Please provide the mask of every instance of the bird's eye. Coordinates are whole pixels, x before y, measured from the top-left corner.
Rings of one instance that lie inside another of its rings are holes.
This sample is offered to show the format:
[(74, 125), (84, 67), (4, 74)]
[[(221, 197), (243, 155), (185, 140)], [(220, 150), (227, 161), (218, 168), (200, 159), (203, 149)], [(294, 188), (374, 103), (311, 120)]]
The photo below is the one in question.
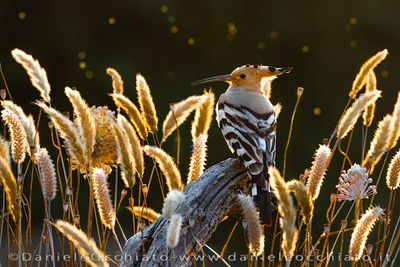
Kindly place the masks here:
[(246, 75), (245, 74), (241, 74), (240, 77), (241, 79), (245, 79), (246, 77)]

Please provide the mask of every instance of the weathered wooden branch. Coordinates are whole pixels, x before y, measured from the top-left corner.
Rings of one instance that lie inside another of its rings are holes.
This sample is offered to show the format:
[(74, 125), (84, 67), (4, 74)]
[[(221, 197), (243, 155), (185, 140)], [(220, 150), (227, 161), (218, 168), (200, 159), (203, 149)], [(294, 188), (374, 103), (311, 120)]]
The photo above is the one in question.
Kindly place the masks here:
[(183, 219), (182, 229), (180, 234), (178, 246), (171, 251), (166, 244), (166, 230), (169, 222), (162, 216), (155, 222), (150, 225), (142, 231), (129, 238), (124, 247), (124, 252), (120, 266), (190, 266), (192, 263), (191, 255), (195, 255), (199, 251), (208, 240), (219, 224), (235, 204), (235, 198), (237, 193), (241, 192), (247, 192), (250, 180), (242, 164), (236, 159), (228, 159), (211, 167), (197, 180), (185, 187), (184, 192), (187, 200), (176, 208), (174, 212), (181, 215)]

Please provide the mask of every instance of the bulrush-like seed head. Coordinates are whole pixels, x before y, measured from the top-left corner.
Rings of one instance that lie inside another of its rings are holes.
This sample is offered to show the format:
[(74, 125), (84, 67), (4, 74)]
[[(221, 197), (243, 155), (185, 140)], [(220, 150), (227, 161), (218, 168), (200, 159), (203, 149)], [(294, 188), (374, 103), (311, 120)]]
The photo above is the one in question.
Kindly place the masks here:
[(106, 73), (112, 78), (112, 82), (113, 92), (119, 94), (123, 94), (124, 90), (123, 83), (123, 81), (120, 75), (115, 69), (111, 68), (107, 68)]
[(20, 218), (20, 214), (21, 208), (19, 200), (18, 202), (19, 196), (18, 189), (16, 180), (8, 162), (4, 157), (0, 157), (0, 175), (1, 183), (4, 188), (6, 194), (7, 208), (11, 215), (14, 222), (18, 222)]
[(35, 162), (38, 167), (41, 180), (41, 185), (44, 198), (50, 201), (54, 199), (56, 195), (57, 187), (57, 179), (53, 162), (48, 153), (47, 149), (41, 147), (35, 154)]
[(182, 225), (182, 217), (179, 215), (176, 214), (172, 216), (168, 224), (167, 231), (166, 239), (167, 241), (167, 246), (171, 249), (175, 248), (177, 245), (179, 241), (179, 238)]
[(174, 189), (169, 192), (168, 193), (165, 199), (162, 211), (162, 214), (165, 218), (170, 219), (176, 207), (185, 201), (185, 196), (183, 192)]
[(155, 106), (151, 94), (150, 89), (145, 79), (141, 74), (137, 74), (136, 77), (136, 88), (138, 96), (138, 101), (140, 106), (141, 112), (141, 113), (147, 124), (150, 132), (155, 133), (157, 132), (158, 128), (158, 118), (156, 112)]
[(394, 190), (398, 188), (400, 185), (400, 149), (392, 159), (388, 168), (386, 178), (386, 183), (390, 190)]
[(397, 144), (398, 140), (400, 136), (400, 93), (399, 91), (397, 99), (392, 115), (392, 119), (390, 129), (391, 127), (392, 135), (390, 141), (389, 147), (390, 149), (394, 148)]
[[(368, 127), (371, 126), (374, 116), (376, 104), (374, 103), (373, 103), (366, 108), (363, 114), (363, 124)], [(376, 76), (373, 70), (369, 71), (366, 83), (366, 91), (369, 92), (370, 92), (377, 89), (377, 83)]]
[(201, 134), (193, 139), (193, 143), (192, 156), (191, 154), (189, 173), (188, 175), (187, 184), (195, 180), (201, 176), (204, 170), (206, 160), (207, 152), (207, 146), (206, 144), (207, 140), (207, 136), (202, 134)]
[(153, 222), (157, 220), (161, 215), (161, 214), (148, 207), (135, 206), (131, 209), (129, 206), (128, 208), (132, 213), (136, 217), (148, 220), (149, 222)]
[(307, 224), (311, 222), (312, 221), (314, 205), (312, 198), (308, 191), (307, 187), (301, 182), (297, 180), (292, 180), (287, 183), (287, 185), (290, 191), (294, 193), (296, 199), (301, 209), (301, 211), (304, 223)]
[(212, 119), (214, 112), (215, 100), (215, 96), (213, 92), (211, 91), (205, 91), (203, 95), (207, 96), (207, 100), (198, 108), (196, 109), (194, 121), (193, 120), (191, 132), (193, 143), (195, 138), (201, 135), (208, 135), (208, 133), (212, 120)]
[(317, 199), (319, 195), (320, 191), (324, 178), (326, 170), (327, 170), (331, 155), (331, 149), (326, 145), (320, 145), (320, 147), (316, 150), (313, 163), (307, 180), (307, 187), (308, 191), (312, 197), (313, 200)]

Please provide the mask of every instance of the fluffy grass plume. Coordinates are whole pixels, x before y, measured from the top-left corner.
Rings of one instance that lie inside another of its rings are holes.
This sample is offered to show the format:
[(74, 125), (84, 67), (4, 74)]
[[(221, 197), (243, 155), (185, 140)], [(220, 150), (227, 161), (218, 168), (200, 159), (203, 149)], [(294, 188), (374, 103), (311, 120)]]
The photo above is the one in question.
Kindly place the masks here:
[(387, 171), (386, 180), (387, 185), (390, 190), (394, 190), (398, 188), (400, 185), (400, 149), (391, 160)]
[(390, 140), (389, 148), (391, 149), (395, 147), (397, 144), (398, 140), (400, 136), (400, 93), (399, 91), (397, 99), (392, 115), (391, 129), (393, 132), (391, 137)]
[(215, 96), (213, 92), (211, 91), (205, 91), (204, 94), (207, 98), (207, 99), (200, 107), (196, 109), (194, 120), (192, 124), (191, 132), (192, 136), (192, 137), (193, 142), (195, 138), (201, 135), (208, 135), (208, 132), (213, 118), (215, 102)]
[(176, 247), (178, 243), (182, 225), (182, 218), (180, 215), (176, 214), (174, 214), (171, 218), (168, 224), (167, 231), (166, 235), (167, 245), (170, 249), (172, 249)]
[(135, 104), (133, 104), (131, 100), (121, 94), (117, 94), (113, 93), (115, 94), (111, 94), (112, 97), (116, 106), (123, 109), (129, 117), (139, 135), (142, 140), (146, 140), (148, 135), (147, 129), (149, 128), (141, 113), (140, 113)]
[(377, 65), (385, 59), (388, 54), (388, 51), (389, 50), (385, 49), (377, 53), (366, 61), (362, 66), (359, 71), (355, 79), (354, 79), (351, 91), (349, 93), (350, 98), (355, 99), (358, 93), (366, 83), (369, 72), (373, 70)]
[(17, 114), (8, 109), (3, 109), (1, 112), (2, 119), (8, 127), (10, 133), (11, 149), (11, 154), (12, 158), (15, 162), (19, 164), (23, 162), (25, 158), (28, 149), (28, 145), (26, 133), (22, 123)]
[(88, 238), (85, 233), (80, 230), (73, 225), (65, 221), (57, 220), (55, 226), (59, 232), (66, 236), (69, 241), (72, 242), (77, 249), (79, 253), (91, 267), (108, 267), (109, 265), (104, 254), (98, 249), (94, 241)]
[(268, 171), (270, 178), (271, 187), (273, 190), (279, 202), (278, 207), (278, 211), (280, 215), (280, 224), (283, 232), (281, 246), (285, 257), (290, 258), (294, 255), (294, 251), (296, 247), (298, 236), (298, 232), (296, 226), (296, 218), (297, 212), (294, 206), (292, 198), (290, 194), (289, 188), (277, 169), (274, 167), (269, 167)]
[(170, 219), (174, 212), (175, 208), (185, 200), (185, 196), (183, 192), (182, 192), (178, 190), (174, 189), (169, 192), (168, 193), (166, 197), (163, 205), (162, 214), (165, 218)]
[(96, 202), (100, 217), (102, 223), (106, 227), (110, 229), (114, 229), (116, 217), (116, 214), (111, 201), (107, 180), (108, 176), (105, 171), (101, 168), (93, 168), (91, 177), (91, 181), (93, 188), (93, 192)]
[(132, 208), (128, 207), (128, 208), (132, 213), (136, 217), (148, 220), (149, 222), (153, 222), (157, 220), (161, 215), (161, 214), (148, 207), (135, 206)]
[(247, 196), (243, 194), (239, 194), (237, 197), (239, 203), (245, 220), (247, 224), (247, 234), (249, 245), (249, 250), (252, 255), (257, 256), (262, 254), (264, 250), (264, 237), (262, 232), (261, 225), (259, 220), (259, 216), (252, 197), (251, 196)]
[(144, 149), (145, 154), (155, 159), (159, 165), (160, 168), (165, 177), (166, 181), (169, 191), (176, 189), (182, 191), (183, 187), (182, 180), (180, 172), (175, 163), (172, 157), (163, 150), (154, 146), (150, 146), (146, 145)]
[(205, 94), (200, 96), (191, 96), (177, 103), (170, 105), (170, 110), (165, 119), (163, 123), (163, 136), (162, 141), (165, 141), (168, 137), (170, 135), (186, 120), (191, 113), (202, 105), (208, 98)]
[(46, 72), (44, 68), (42, 68), (37, 59), (36, 60), (30, 55), (19, 49), (14, 49), (11, 53), (15, 60), (24, 67), (30, 78), (32, 85), (39, 90), (40, 94), (42, 98), (45, 102), (50, 103), (51, 98), (50, 97), (50, 93), (51, 89), (48, 81)]
[(369, 170), (373, 171), (374, 167), (379, 161), (384, 153), (388, 150), (390, 143), (390, 139), (392, 135), (391, 123), (392, 119), (391, 115), (387, 115), (378, 123), (378, 127), (376, 131), (373, 139), (371, 142), (370, 147), (363, 161), (362, 166)]
[(55, 127), (59, 131), (60, 135), (64, 140), (68, 154), (74, 161), (82, 166), (86, 166), (87, 160), (85, 153), (84, 145), (80, 136), (79, 131), (73, 122), (70, 120), (60, 112), (53, 108), (49, 107), (43, 102), (36, 102), (37, 105), (44, 110), (44, 112), (48, 114)]
[(6, 161), (7, 162), (10, 164), (10, 153), (9, 149), (10, 145), (8, 141), (4, 140), (4, 138), (0, 136), (0, 157), (4, 158)]
[(136, 88), (138, 96), (138, 101), (140, 106), (141, 112), (141, 113), (147, 124), (150, 132), (154, 134), (157, 132), (158, 128), (158, 118), (156, 113), (156, 109), (151, 94), (150, 89), (145, 79), (141, 74), (137, 74), (136, 77)]
[(316, 150), (313, 163), (309, 173), (306, 186), (307, 186), (308, 191), (312, 198), (314, 200), (318, 198), (320, 191), (329, 162), (331, 155), (331, 149), (326, 145), (320, 145), (318, 149)]
[(80, 95), (79, 91), (66, 87), (65, 89), (65, 93), (70, 101), (73, 107), (74, 113), (76, 117), (76, 124), (80, 133), (82, 137), (85, 150), (86, 162), (89, 162), (91, 158), (91, 155), (94, 149), (95, 140), (96, 132), (95, 123), (92, 116), (91, 111), (85, 100)]
[(123, 129), (127, 136), (129, 141), (135, 162), (136, 170), (140, 178), (141, 177), (142, 178), (144, 174), (144, 165), (143, 150), (138, 137), (132, 125), (123, 115), (119, 114), (117, 118), (120, 126)]
[(18, 222), (20, 218), (20, 210), (21, 208), (18, 201), (19, 197), (17, 183), (13, 173), (9, 164), (6, 158), (0, 157), (0, 176), (4, 190), (6, 194), (7, 207), (11, 215), (14, 222)]
[(107, 68), (106, 72), (112, 79), (112, 81), (113, 93), (118, 94), (123, 94), (124, 90), (122, 77), (120, 75), (115, 69), (111, 68)]
[(195, 180), (202, 175), (205, 165), (207, 153), (207, 136), (202, 134), (198, 135), (200, 136), (194, 137), (193, 142), (192, 155), (191, 153), (190, 166), (187, 180), (187, 184)]
[(337, 137), (340, 139), (342, 139), (347, 135), (349, 131), (353, 129), (357, 121), (361, 114), (367, 107), (376, 102), (376, 101), (381, 95), (381, 91), (377, 90), (373, 90), (375, 91), (367, 92), (357, 98), (354, 102), (351, 107), (347, 109), (345, 113), (341, 118), (338, 126)]
[(114, 127), (115, 138), (117, 145), (118, 158), (118, 162), (121, 167), (121, 177), (124, 183), (125, 187), (132, 189), (136, 182), (135, 176), (136, 172), (136, 164), (134, 159), (133, 154), (132, 148), (129, 142), (125, 142), (127, 137), (124, 132), (122, 128), (115, 122)]
[(307, 224), (311, 222), (313, 217), (314, 204), (311, 196), (308, 191), (307, 187), (301, 182), (297, 180), (292, 180), (287, 183), (288, 188), (292, 192), (293, 192), (296, 199), (301, 209), (302, 218), (304, 223)]
[(355, 227), (351, 236), (349, 251), (349, 254), (352, 259), (353, 260), (357, 261), (361, 259), (365, 246), (368, 237), (375, 223), (383, 214), (383, 209), (379, 207), (373, 207), (366, 211), (364, 215), (359, 219)]
[[(364, 110), (363, 115), (363, 124), (368, 127), (371, 126), (374, 116), (376, 104), (374, 103), (373, 103), (370, 105)], [(366, 91), (369, 92), (370, 92), (377, 89), (377, 81), (376, 76), (373, 70), (371, 70), (368, 74), (367, 80), (366, 83)]]
[(55, 170), (53, 162), (48, 153), (47, 148), (40, 148), (35, 154), (35, 162), (38, 167), (41, 183), (42, 191), (44, 198), (50, 201), (54, 199), (56, 195), (57, 187), (57, 179)]

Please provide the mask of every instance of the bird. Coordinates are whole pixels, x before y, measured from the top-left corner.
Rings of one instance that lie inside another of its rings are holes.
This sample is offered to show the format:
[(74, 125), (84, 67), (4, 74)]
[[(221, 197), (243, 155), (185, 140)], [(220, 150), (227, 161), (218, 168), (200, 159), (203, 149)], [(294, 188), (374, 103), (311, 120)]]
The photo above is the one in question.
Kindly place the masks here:
[(258, 207), (261, 225), (272, 226), (272, 210), (273, 206), (272, 202), (273, 194), (270, 189), (268, 173), (268, 168), (275, 165), (276, 149), (276, 129), (277, 121), (274, 107), (265, 94), (263, 84), (264, 79), (272, 80), (277, 76), (291, 71), (293, 67), (276, 67), (261, 65), (253, 65), (247, 64), (233, 70), (230, 74), (214, 76), (193, 82), (191, 86), (213, 82), (227, 82), (229, 86), (225, 93), (220, 96), (216, 106), (216, 117), (218, 125), (231, 152), (239, 158), (245, 167), (252, 180), (251, 194), (256, 205)]

